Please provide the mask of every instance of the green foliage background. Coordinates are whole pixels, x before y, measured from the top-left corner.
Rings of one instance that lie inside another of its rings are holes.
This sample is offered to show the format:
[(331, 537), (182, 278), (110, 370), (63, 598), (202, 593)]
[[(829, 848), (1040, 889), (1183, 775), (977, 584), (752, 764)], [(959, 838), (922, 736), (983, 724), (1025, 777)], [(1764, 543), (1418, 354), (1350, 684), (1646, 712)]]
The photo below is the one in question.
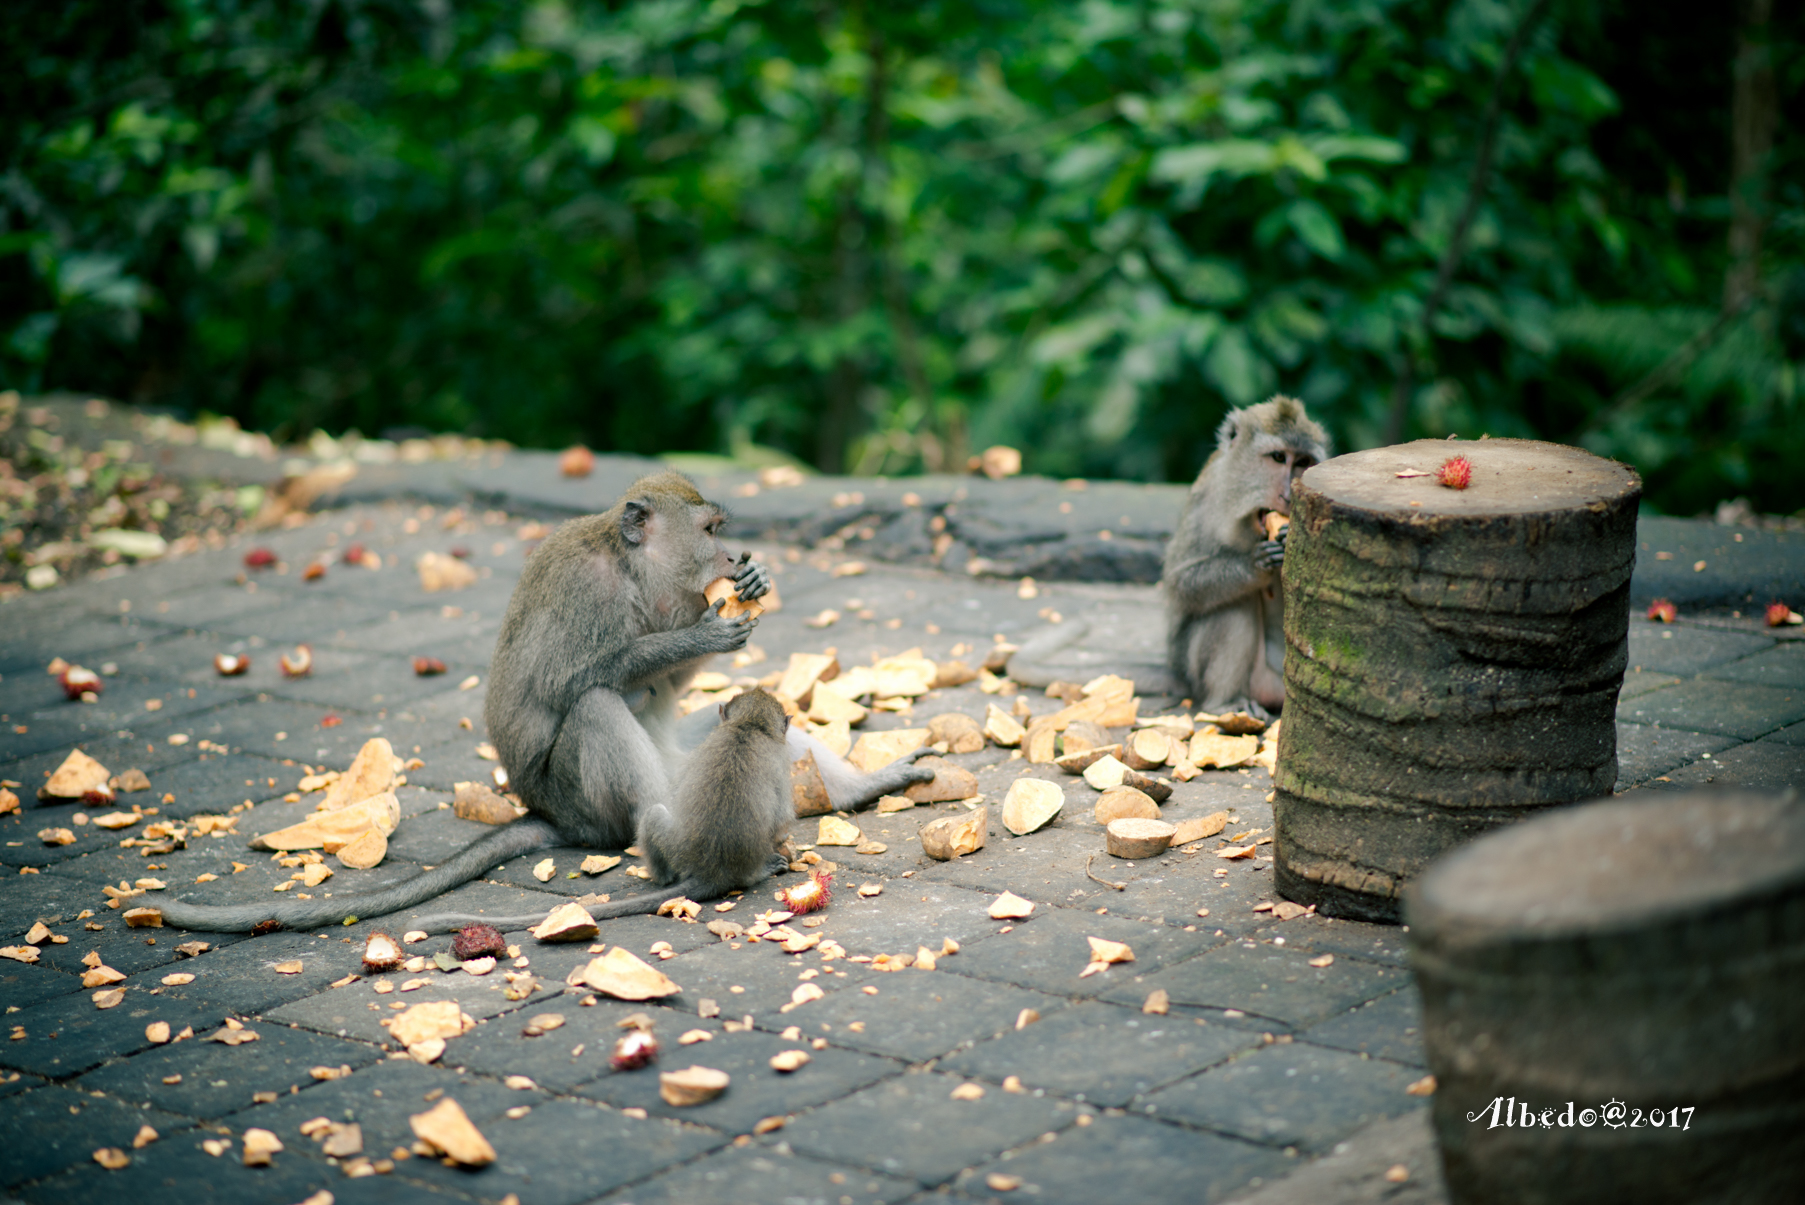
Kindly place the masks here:
[(828, 470), (899, 473), (961, 466), (969, 452), (999, 441), (1023, 447), (1029, 471), (1165, 480), (1194, 475), (1224, 410), (1282, 389), (1301, 395), (1346, 449), (1378, 443), (1405, 356), (1417, 363), (1407, 434), (1530, 435), (1579, 443), (1641, 467), (1657, 507), (1688, 513), (1743, 493), (1767, 511), (1805, 507), (1805, 53), (1805, 19), (1785, 4), (1771, 27), (1781, 109), (1757, 302), (1669, 387), (1630, 407), (1609, 402), (1718, 316), (1724, 286), (1736, 13), (1728, 7), (1556, 2), (1539, 18), (1502, 89), (1497, 164), (1445, 303), (1425, 335), (1422, 308), (1467, 192), (1483, 113), (1525, 0), (977, 0), (795, 5), (724, 0), (166, 0), (6, 5), (0, 33), (0, 378), (16, 389), (70, 388), (226, 415), (288, 438), (319, 428), (458, 430), (540, 445), (758, 456), (774, 448)]

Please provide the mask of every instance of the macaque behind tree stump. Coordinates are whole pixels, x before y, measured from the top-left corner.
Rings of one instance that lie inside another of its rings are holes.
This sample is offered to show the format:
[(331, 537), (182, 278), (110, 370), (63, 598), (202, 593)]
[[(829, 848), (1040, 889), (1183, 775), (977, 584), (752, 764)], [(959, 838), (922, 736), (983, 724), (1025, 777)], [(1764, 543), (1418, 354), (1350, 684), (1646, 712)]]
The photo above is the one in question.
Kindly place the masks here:
[[(1805, 985), (1805, 808), (1779, 797), (1708, 792), (1623, 798), (1564, 809), (1483, 838), (1437, 862), (1406, 893), (1412, 960), (1423, 998), (1423, 1037), (1435, 1087), (1431, 1104), (1450, 1198), (1459, 1205), (1738, 1202), (1805, 1202), (1805, 1044), (1798, 1021)], [(1601, 1115), (1615, 1101), (1624, 1114)]]
[[(1332, 915), (1396, 923), (1403, 884), (1439, 853), (1541, 808), (1609, 794), (1617, 776), (1615, 707), (1627, 656), (1628, 595), (1641, 482), (1634, 470), (1580, 450), (1535, 440), (1422, 441), (1341, 456), (1306, 471), (1295, 486), (1285, 563), (1286, 700), (1275, 775), (1276, 885), (1283, 896)], [(1447, 488), (1434, 474), (1456, 453), (1472, 463), (1468, 488)]]

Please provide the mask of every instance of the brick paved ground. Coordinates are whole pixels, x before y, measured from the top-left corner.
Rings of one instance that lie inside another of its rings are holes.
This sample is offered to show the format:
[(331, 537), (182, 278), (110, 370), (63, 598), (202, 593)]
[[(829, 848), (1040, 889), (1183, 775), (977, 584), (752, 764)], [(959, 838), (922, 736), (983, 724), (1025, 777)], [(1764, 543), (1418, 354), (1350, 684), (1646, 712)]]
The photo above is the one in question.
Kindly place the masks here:
[[(346, 894), (432, 866), (484, 830), (446, 810), (454, 782), (483, 777), (480, 681), (522, 555), (518, 518), (370, 502), (261, 537), (287, 565), (240, 581), (247, 544), (77, 583), (0, 608), (0, 777), (23, 784), (24, 813), (0, 817), (0, 940), (13, 945), (39, 919), (68, 942), (43, 944), (37, 965), (0, 960), (8, 1040), (0, 1041), (0, 1197), (33, 1202), (300, 1201), (325, 1187), (340, 1201), (702, 1202), (753, 1201), (1430, 1201), (1442, 1199), (1422, 1099), (1404, 1090), (1424, 1074), (1415, 996), (1400, 930), (1310, 917), (1280, 923), (1252, 907), (1272, 898), (1270, 862), (1189, 854), (1095, 867), (1123, 892), (1086, 877), (1085, 858), (1103, 847), (1085, 783), (991, 749), (961, 757), (993, 804), (1023, 771), (1059, 781), (1069, 805), (1057, 825), (1017, 840), (993, 818), (986, 849), (946, 865), (922, 857), (915, 829), (957, 803), (857, 819), (885, 854), (832, 849), (840, 889), (819, 930), (859, 958), (960, 944), (935, 970), (880, 973), (864, 963), (717, 940), (701, 926), (648, 917), (605, 923), (602, 940), (649, 958), (660, 940), (676, 952), (657, 965), (684, 989), (652, 1007), (666, 1070), (698, 1063), (730, 1072), (733, 1086), (714, 1103), (678, 1111), (659, 1101), (655, 1069), (612, 1073), (606, 1055), (630, 1006), (563, 990), (564, 975), (588, 953), (511, 934), (544, 986), (522, 1002), (505, 999), (501, 977), (427, 971), (409, 995), (380, 995), (370, 976), (340, 988), (375, 925), (399, 935), (410, 918), (259, 938), (126, 928), (101, 888), (154, 875), (185, 899), (262, 900), (292, 872), (245, 848), (244, 837), (294, 823), (311, 804), (283, 802), (307, 766), (342, 768), (372, 734), (423, 763), (400, 792), (404, 819), (378, 869), (339, 869), (324, 888)], [(1635, 620), (1620, 725), (1622, 788), (1675, 789), (1710, 781), (1786, 787), (1805, 777), (1805, 646), (1724, 618), (1666, 628)], [(1016, 584), (903, 566), (835, 579), (825, 558), (765, 545), (786, 605), (758, 628), (767, 672), (793, 652), (835, 646), (843, 664), (919, 645), (932, 657), (1033, 627), (1044, 606), (1093, 621), (1093, 641), (1149, 658), (1158, 644), (1157, 600), (1148, 586), (1043, 583), (1036, 599), (1019, 599)], [(148, 858), (64, 805), (36, 805), (31, 793), (72, 748), (150, 776), (151, 792), (120, 797), (178, 818), (246, 805), (236, 829)], [(346, 1178), (297, 1127), (315, 1116), (361, 1124), (365, 1153), (379, 1157), (411, 1142), (408, 1116), (453, 1097), (496, 1146), (497, 1162), (473, 1173), (414, 1156), (380, 1177)], [(642, 887), (619, 869), (571, 880), (582, 852), (564, 849), (547, 884), (521, 858), (429, 907), (518, 912), (567, 895)], [(1236, 831), (1271, 829), (1266, 773), (1213, 771), (1178, 787), (1164, 811), (1176, 820), (1228, 809)], [(396, 1050), (378, 1023), (395, 1003), (453, 999), (478, 1023), (429, 1067)], [(425, 594), (410, 567), (416, 555), (464, 544), (482, 578), (457, 594)], [(69, 704), (42, 668), (52, 656), (115, 669), (98, 704)], [(866, 729), (906, 726), (948, 709), (979, 716), (990, 699), (973, 685), (917, 699), (912, 717), (874, 713)], [(256, 1126), (286, 1145), (264, 1169), (202, 1147)], [(102, 1011), (79, 980), (89, 953), (126, 975), (124, 1003)], [(1129, 943), (1136, 960), (1081, 980), (1089, 935)], [(298, 640), (315, 649), (313, 676), (284, 681), (275, 655)], [(992, 922), (986, 908), (1005, 889), (1036, 902), (1028, 921)], [(334, 555), (355, 538), (383, 555), (380, 571), (343, 566)], [(819, 1037), (808, 1066), (782, 1077), (767, 1060)], [(249, 652), (250, 673), (222, 679), (211, 668), (215, 652)], [(235, 1046), (205, 1040), (233, 1018), (260, 1038)], [(827, 994), (786, 1014), (779, 1009), (804, 977)], [(153, 1046), (144, 1030), (158, 1020), (197, 1039)], [(101, 1147), (125, 1147), (131, 1165), (107, 1171), (91, 1157)], [(523, 1037), (525, 1018), (558, 1012), (562, 1029)], [(334, 554), (325, 579), (304, 583), (299, 572), (316, 554)], [(774, 882), (750, 893), (731, 917), (763, 910)], [(413, 655), (442, 658), (447, 675), (417, 678)], [(801, 622), (827, 606), (847, 616), (823, 632)], [(47, 846), (37, 831), (68, 826), (75, 843)], [(1169, 1014), (1141, 1011), (1155, 988), (1169, 993)], [(348, 1077), (317, 1082), (309, 1069), (344, 1066)], [(198, 938), (212, 948), (188, 959), (176, 947)], [(140, 1125), (160, 1138), (132, 1151)], [(713, 1040), (680, 1047), (691, 1028)]]

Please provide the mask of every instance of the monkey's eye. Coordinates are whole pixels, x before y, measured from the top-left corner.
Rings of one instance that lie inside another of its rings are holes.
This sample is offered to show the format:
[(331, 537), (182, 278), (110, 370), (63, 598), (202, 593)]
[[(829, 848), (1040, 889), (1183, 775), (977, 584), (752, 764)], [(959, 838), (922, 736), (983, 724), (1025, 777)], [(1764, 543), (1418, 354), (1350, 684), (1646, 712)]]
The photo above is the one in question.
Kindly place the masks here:
[(1282, 451), (1274, 451), (1269, 454), (1270, 459), (1276, 463), (1283, 464), (1285, 461), (1285, 453)]

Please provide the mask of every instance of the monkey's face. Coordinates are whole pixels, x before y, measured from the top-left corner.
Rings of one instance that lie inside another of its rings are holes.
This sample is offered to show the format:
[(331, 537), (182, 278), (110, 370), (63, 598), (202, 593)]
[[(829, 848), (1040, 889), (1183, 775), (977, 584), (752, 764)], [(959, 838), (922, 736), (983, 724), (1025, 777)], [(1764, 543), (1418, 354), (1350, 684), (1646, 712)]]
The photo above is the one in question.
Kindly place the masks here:
[(1277, 445), (1263, 450), (1260, 458), (1261, 472), (1265, 483), (1266, 509), (1289, 516), (1293, 484), (1298, 476), (1318, 462), (1310, 451), (1301, 450), (1289, 445)]
[(723, 509), (711, 504), (693, 508), (691, 518), (695, 525), (697, 538), (693, 542), (696, 560), (695, 568), (698, 592), (720, 577), (733, 575), (736, 563), (721, 538), (730, 516)]

